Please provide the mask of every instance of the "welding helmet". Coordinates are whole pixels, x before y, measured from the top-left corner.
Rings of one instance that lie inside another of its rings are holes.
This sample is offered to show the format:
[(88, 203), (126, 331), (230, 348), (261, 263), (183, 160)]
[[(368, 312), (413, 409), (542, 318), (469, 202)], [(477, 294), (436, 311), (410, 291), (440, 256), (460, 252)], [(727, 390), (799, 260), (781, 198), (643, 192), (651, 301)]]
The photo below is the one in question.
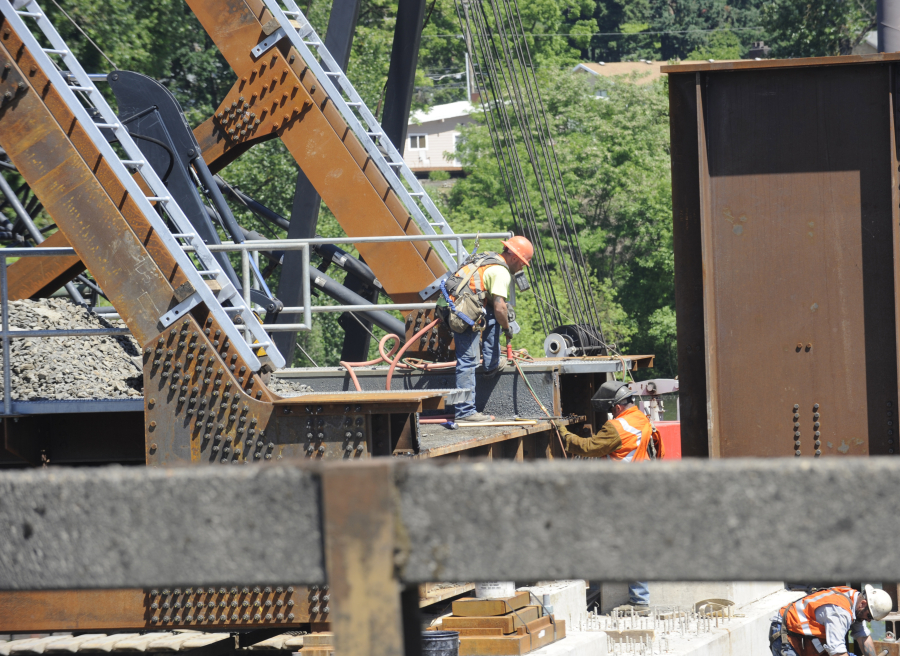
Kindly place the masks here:
[(625, 404), (631, 402), (632, 392), (628, 384), (622, 381), (608, 381), (603, 383), (595, 395), (591, 399), (592, 406), (595, 412), (605, 415), (611, 412), (613, 406), (617, 404)]

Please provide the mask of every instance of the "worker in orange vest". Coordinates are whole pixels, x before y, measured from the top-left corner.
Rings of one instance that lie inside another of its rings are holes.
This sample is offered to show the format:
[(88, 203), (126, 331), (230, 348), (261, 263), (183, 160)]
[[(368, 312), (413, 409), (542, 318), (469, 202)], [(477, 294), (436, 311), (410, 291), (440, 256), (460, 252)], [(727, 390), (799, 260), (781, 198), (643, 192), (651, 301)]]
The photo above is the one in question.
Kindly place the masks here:
[[(570, 432), (564, 421), (555, 420), (567, 452), (577, 456), (603, 458), (623, 462), (638, 462), (664, 457), (664, 447), (660, 436), (647, 417), (634, 403), (633, 393), (628, 384), (622, 381), (606, 381), (592, 398), (592, 406), (598, 417), (613, 417), (604, 423), (598, 432), (588, 437), (581, 437)], [(629, 585), (629, 604), (618, 608), (624, 610), (634, 609), (640, 611), (649, 609), (649, 591), (647, 582), (634, 582)]]
[(834, 656), (847, 653), (846, 638), (848, 631), (861, 646), (863, 656), (876, 656), (875, 645), (865, 621), (881, 621), (892, 610), (892, 600), (886, 591), (866, 585), (863, 592), (842, 586), (819, 590), (782, 608), (772, 620), (769, 637), (771, 653), (775, 656), (816, 656), (823, 654)]

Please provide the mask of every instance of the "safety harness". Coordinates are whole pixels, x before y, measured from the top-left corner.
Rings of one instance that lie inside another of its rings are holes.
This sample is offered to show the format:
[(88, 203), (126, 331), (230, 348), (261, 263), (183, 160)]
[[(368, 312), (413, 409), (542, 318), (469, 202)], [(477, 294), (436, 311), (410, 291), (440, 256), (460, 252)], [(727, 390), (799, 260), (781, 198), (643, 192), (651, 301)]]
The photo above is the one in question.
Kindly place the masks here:
[[(781, 624), (780, 631), (774, 635), (770, 633), (769, 640), (771, 646), (777, 638), (781, 638), (782, 652), (784, 652), (785, 646), (790, 645), (796, 652), (796, 649), (790, 640), (791, 636), (795, 637), (801, 640), (801, 645), (805, 645), (805, 641), (809, 636), (799, 633), (792, 632), (787, 629), (787, 614), (790, 608), (803, 598), (786, 605), (781, 613)], [(843, 593), (833, 588), (826, 588), (838, 595)], [(814, 594), (824, 589), (815, 589), (809, 594)], [(800, 651), (806, 651), (804, 648)]]
[(439, 300), (438, 307), (445, 306), (445, 320), (453, 331), (459, 333), (469, 329), (479, 332), (484, 328), (484, 300), (487, 294), (482, 277), (475, 275), (484, 267), (498, 265), (509, 271), (509, 266), (496, 252), (486, 252), (477, 256), (474, 251), (456, 273), (440, 282), (443, 304)]

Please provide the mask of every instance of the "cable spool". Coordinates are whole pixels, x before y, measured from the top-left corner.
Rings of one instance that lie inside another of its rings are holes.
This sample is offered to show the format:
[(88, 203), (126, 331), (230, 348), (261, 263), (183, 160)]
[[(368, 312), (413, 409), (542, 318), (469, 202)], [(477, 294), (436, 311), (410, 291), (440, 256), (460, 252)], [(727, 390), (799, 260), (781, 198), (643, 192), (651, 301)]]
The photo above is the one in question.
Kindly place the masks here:
[(573, 340), (568, 336), (555, 333), (551, 333), (545, 340), (543, 346), (546, 357), (567, 357), (571, 355), (573, 350)]

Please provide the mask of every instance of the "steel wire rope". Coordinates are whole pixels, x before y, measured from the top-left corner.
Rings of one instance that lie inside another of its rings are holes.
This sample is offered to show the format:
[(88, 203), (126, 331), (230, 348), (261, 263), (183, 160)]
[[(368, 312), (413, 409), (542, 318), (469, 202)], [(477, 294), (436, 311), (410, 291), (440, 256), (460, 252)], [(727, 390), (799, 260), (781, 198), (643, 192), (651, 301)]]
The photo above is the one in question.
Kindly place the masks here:
[[(498, 161), (498, 167), (503, 185), (510, 203), (510, 207), (513, 218), (520, 232), (524, 232), (521, 226), (521, 215), (528, 205), (519, 206), (518, 186), (514, 186), (510, 171), (511, 163), (507, 164), (505, 153), (500, 143), (501, 138), (494, 113), (487, 102), (482, 102), (482, 107), (488, 127), (488, 133)], [(466, 35), (467, 47), (471, 52), (475, 52), (465, 3), (457, 3), (457, 15), (461, 29)], [(474, 69), (479, 65), (473, 61), (473, 71), (474, 83), (478, 90), (480, 98), (489, 98), (487, 90), (483, 85), (483, 75)], [(534, 284), (539, 287), (543, 283), (540, 279), (540, 272), (533, 269), (531, 278)], [(543, 328), (548, 331), (546, 319), (543, 310), (539, 305), (539, 314)], [(465, 14), (465, 24), (462, 22)]]
[[(548, 143), (550, 131), (545, 109), (537, 87), (526, 42), (524, 54), (520, 44), (522, 39), (509, 38), (507, 34), (524, 33), (523, 29), (515, 30), (517, 22), (521, 29), (521, 22), (517, 4), (515, 18), (510, 5), (506, 1), (507, 28), (503, 27), (503, 17), (498, 5), (492, 4), (496, 24), (496, 40), (488, 36), (490, 22), (483, 7), (485, 27), (477, 26), (477, 32), (482, 48), (482, 55), (488, 71), (490, 85), (500, 99), (494, 98), (495, 105), (505, 110), (501, 93), (496, 93), (496, 84), (490, 77), (496, 66), (491, 50), (505, 53), (509, 76), (503, 75), (503, 82), (511, 98), (518, 101), (521, 110), (516, 113), (527, 151), (532, 159), (534, 171), (548, 217), (548, 227), (554, 240), (555, 250), (567, 283), (574, 277), (577, 284), (566, 284), (566, 288), (571, 312), (576, 315), (575, 328), (581, 335), (588, 336), (588, 331), (592, 332), (590, 343), (604, 345), (595, 299), (592, 293), (580, 241), (564, 185), (553, 176), (554, 172), (561, 179), (556, 152)], [(566, 242), (564, 249), (560, 242), (559, 229), (553, 216), (552, 204), (556, 205)], [(509, 128), (508, 112), (502, 111), (504, 127)], [(510, 51), (517, 53), (515, 63), (509, 55)], [(533, 122), (529, 120), (528, 111), (530, 106)], [(552, 181), (548, 191), (546, 177)], [(569, 261), (575, 272), (573, 277)], [(471, 12), (477, 17), (479, 12)], [(465, 31), (468, 26), (460, 26)], [(533, 133), (537, 135), (536, 144)]]
[[(515, 34), (515, 25), (508, 2), (504, 4), (507, 25), (504, 27), (504, 17), (499, 5), (491, 0), (499, 45), (498, 50), (505, 55), (506, 65), (510, 71), (509, 84), (518, 104), (521, 127), (545, 206), (551, 220), (554, 203), (562, 220), (563, 214), (559, 199), (559, 193), (547, 155), (548, 150), (535, 101), (535, 90), (531, 84), (532, 80), (520, 46), (520, 40), (510, 36)], [(564, 222), (562, 227), (566, 236), (566, 249), (560, 242), (558, 228), (554, 220), (550, 226), (557, 244), (557, 252), (566, 280), (583, 280), (576, 268), (576, 275), (572, 276), (566, 254), (575, 266), (576, 260), (572, 257), (571, 238)], [(584, 309), (576, 287), (571, 283), (567, 288), (570, 299), (570, 306), (580, 321), (576, 321), (576, 326), (584, 321)], [(510, 56), (513, 51), (517, 54), (515, 60)], [(547, 176), (552, 184), (547, 189)]]
[[(546, 185), (546, 179), (550, 180), (550, 186), (557, 210), (566, 240), (564, 251), (568, 256), (576, 273), (575, 279), (580, 285), (573, 284), (572, 288), (575, 293), (573, 297), (577, 304), (581, 320), (576, 329), (584, 335), (580, 325), (592, 323), (584, 320), (589, 309), (584, 282), (584, 268), (579, 266), (572, 244), (572, 235), (569, 228), (577, 235), (571, 216), (571, 211), (565, 212), (561, 203), (565, 196), (565, 191), (558, 166), (554, 172), (550, 156), (555, 156), (555, 150), (548, 145), (547, 140), (550, 134), (550, 129), (535, 78), (526, 41), (518, 37), (516, 28), (517, 22), (513, 14), (509, 0), (503, 0), (502, 5), (498, 4), (497, 0), (490, 0), (495, 13), (498, 26), (497, 30), (503, 42), (503, 52), (508, 53), (512, 50), (516, 53), (518, 68), (521, 72), (522, 86), (514, 76), (512, 81), (518, 87), (523, 86), (534, 123), (534, 130), (530, 124), (526, 126), (530, 137), (536, 134), (538, 148), (548, 175), (544, 178), (541, 160), (533, 162), (540, 170), (541, 183)], [(505, 12), (508, 26), (504, 33), (503, 16), (499, 15), (501, 7)], [(528, 110), (523, 107), (523, 116), (528, 119)], [(521, 98), (521, 89), (517, 88), (517, 93)], [(572, 225), (567, 225), (566, 218)], [(520, 19), (517, 24), (521, 27)], [(507, 47), (511, 43), (513, 48)], [(519, 33), (525, 30), (520, 28)]]
[[(490, 95), (484, 84), (484, 75), (480, 70), (473, 75), (481, 97), (488, 100), (482, 103), (489, 129), (489, 133), (497, 158), (502, 180), (507, 191), (514, 220), (517, 224), (520, 232), (527, 233), (538, 246), (538, 267), (532, 267), (532, 280), (536, 289), (534, 295), (539, 296), (547, 291), (545, 277), (548, 272), (541, 248), (541, 242), (537, 240), (533, 230), (522, 229), (529, 223), (530, 205), (525, 198), (519, 198), (522, 193), (521, 182), (517, 176), (513, 182), (513, 173), (515, 169), (512, 158), (507, 153), (501, 142), (505, 138), (509, 139), (512, 135), (501, 134), (501, 129), (498, 125), (497, 111), (491, 107)], [(471, 40), (472, 31), (465, 4), (461, 4), (464, 12), (457, 12), (463, 30), (470, 34), (469, 41), (474, 52), (474, 44)], [(547, 318), (542, 306), (537, 307), (544, 331), (548, 332), (550, 328)], [(480, 30), (477, 35), (480, 43), (482, 36)], [(466, 14), (466, 25), (462, 24), (464, 14)], [(489, 77), (487, 83), (492, 84)]]
[[(577, 318), (576, 329), (580, 334), (585, 334), (581, 326), (587, 323), (585, 314), (582, 271), (578, 269), (572, 249), (571, 240), (560, 199), (558, 179), (554, 176), (548, 155), (548, 146), (545, 139), (544, 126), (550, 132), (546, 121), (541, 125), (542, 114), (538, 109), (535, 99), (537, 93), (536, 82), (529, 73), (530, 69), (523, 55), (519, 39), (515, 38), (516, 26), (508, 1), (502, 5), (506, 15), (506, 25), (501, 7), (496, 0), (489, 0), (494, 16), (499, 43), (499, 51), (505, 56), (511, 86), (517, 100), (523, 134), (530, 151), (530, 156), (557, 248), (557, 252), (567, 285), (570, 306)], [(559, 236), (559, 228), (553, 215), (555, 204), (565, 238), (565, 246)], [(576, 287), (575, 281), (582, 283)]]
[[(501, 41), (498, 47), (492, 35), (488, 19), (484, 11), (484, 5), (479, 5), (481, 9), (480, 16), (476, 13), (477, 17), (482, 18), (483, 22), (480, 29), (485, 38), (487, 55), (497, 78), (497, 82), (502, 84), (506, 89), (506, 95), (521, 105), (521, 96), (517, 91), (515, 80), (510, 81), (515, 74), (514, 70), (509, 70), (509, 79), (506, 74), (506, 69), (512, 69), (511, 62), (507, 59), (505, 68), (496, 64), (500, 57), (499, 52), (508, 52), (506, 45), (502, 40), (502, 34), (497, 35)], [(514, 103), (508, 103), (502, 101), (503, 93), (502, 87), (497, 94), (501, 100), (499, 105), (510, 132), (512, 128), (512, 123), (509, 118), (509, 113), (506, 109), (507, 104), (511, 104), (513, 108), (515, 121), (521, 131), (526, 123), (520, 113), (515, 111), (519, 107)], [(530, 158), (534, 161), (534, 152), (531, 144), (527, 139), (527, 135), (523, 135), (523, 143)], [(542, 199), (546, 205), (546, 196), (543, 192), (543, 187), (540, 171), (535, 171), (539, 192), (542, 192)], [(548, 224), (556, 247), (558, 238), (555, 233), (555, 226)], [(524, 171), (520, 176), (527, 198), (528, 196), (527, 185), (524, 181)], [(567, 295), (572, 291), (567, 284), (566, 273), (563, 274)], [(511, 144), (510, 149), (516, 148), (516, 142), (514, 138), (510, 137)], [(560, 260), (558, 248), (554, 248), (557, 252), (557, 259)], [(558, 301), (554, 298), (555, 304), (558, 308)], [(536, 224), (532, 229), (537, 230)], [(563, 266), (564, 262), (557, 262)], [(498, 76), (495, 71), (500, 71)]]
[[(578, 255), (576, 266), (580, 265), (581, 278), (585, 296), (587, 297), (591, 317), (594, 321), (590, 324), (591, 328), (597, 331), (597, 337), (602, 344), (603, 338), (599, 313), (587, 273), (588, 269), (581, 244), (579, 233), (575, 224), (568, 195), (566, 191), (561, 172), (557, 153), (555, 148), (550, 147), (549, 151), (553, 157), (553, 161), (566, 209), (566, 215), (571, 225), (572, 232), (575, 237), (575, 247), (574, 254)], [(543, 118), (548, 136), (550, 135), (550, 128), (544, 103), (535, 79), (535, 94), (540, 107), (540, 116)], [(527, 42), (523, 37), (522, 42), (525, 56), (533, 77), (533, 64)], [(512, 4), (515, 8), (515, 13), (518, 24), (522, 26), (521, 14), (518, 4), (518, 0), (511, 0)], [(510, 0), (503, 0), (506, 4), (510, 6)]]
[[(462, 4), (466, 18), (466, 27), (471, 35), (474, 31), (481, 54), (482, 63), (476, 76), (476, 82), (480, 75), (484, 109), (497, 135), (495, 152), (502, 167), (506, 167), (513, 172), (509, 179), (515, 181), (515, 205), (522, 204), (517, 217), (515, 211), (517, 207), (512, 207), (519, 231), (529, 236), (535, 245), (538, 264), (536, 268), (539, 275), (533, 276), (542, 292), (535, 291), (535, 296), (545, 295), (553, 300), (552, 304), (547, 304), (558, 317), (558, 304), (553, 287), (549, 280), (550, 270), (545, 254), (522, 170), (518, 163), (518, 158), (515, 152), (515, 140), (502, 92), (499, 88), (495, 61), (488, 43), (488, 33), (478, 21), (478, 11), (468, 12), (469, 4), (463, 0)], [(473, 42), (473, 54), (478, 55)], [(549, 325), (545, 325), (545, 332), (550, 330)], [(473, 55), (473, 64), (478, 60)]]

